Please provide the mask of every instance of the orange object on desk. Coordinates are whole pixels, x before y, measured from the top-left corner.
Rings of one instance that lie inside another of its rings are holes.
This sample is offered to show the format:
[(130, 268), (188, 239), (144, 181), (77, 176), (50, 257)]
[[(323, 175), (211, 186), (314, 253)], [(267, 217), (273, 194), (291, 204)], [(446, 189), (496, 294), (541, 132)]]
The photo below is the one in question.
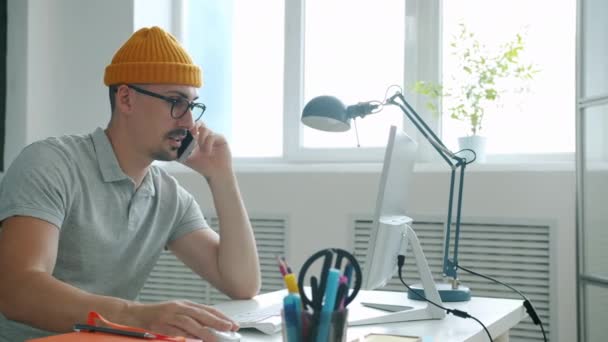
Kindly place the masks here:
[[(165, 341), (167, 340), (151, 339), (145, 339), (133, 337), (110, 334), (99, 332), (72, 332), (72, 333), (50, 336), (50, 337), (27, 340), (25, 341), (30, 342), (93, 342), (118, 342), (157, 341)], [(187, 342), (201, 342), (201, 340), (195, 339), (183, 339)]]
[[(96, 312), (90, 312), (87, 321), (87, 325), (75, 324), (75, 332), (28, 340), (25, 342), (55, 342), (78, 341), (107, 342), (122, 342), (142, 340), (148, 341), (183, 342), (202, 342), (201, 340), (195, 339), (189, 339), (182, 337), (174, 337), (146, 331), (144, 329), (117, 324), (109, 321), (104, 318)], [(132, 334), (147, 335), (139, 337), (128, 336), (124, 333)], [(96, 329), (114, 330), (110, 332), (100, 331), (93, 331)], [(98, 321), (103, 322), (102, 326), (97, 325)]]

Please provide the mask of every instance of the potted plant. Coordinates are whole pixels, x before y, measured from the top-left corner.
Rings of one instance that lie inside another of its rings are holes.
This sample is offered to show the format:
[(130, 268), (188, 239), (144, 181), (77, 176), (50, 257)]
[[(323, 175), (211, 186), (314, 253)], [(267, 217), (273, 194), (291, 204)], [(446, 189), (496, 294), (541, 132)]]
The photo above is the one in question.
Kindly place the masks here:
[(417, 81), (412, 88), (414, 92), (428, 96), (429, 100), (426, 104), (427, 109), (434, 113), (439, 114), (439, 107), (435, 104), (437, 99), (445, 98), (443, 104), (444, 110), (451, 118), (465, 122), (468, 127), (468, 133), (466, 137), (459, 138), (460, 149), (474, 149), (478, 161), (485, 161), (485, 148), (486, 138), (480, 135), (483, 128), (484, 118), (487, 109), (500, 103), (496, 102), (504, 92), (513, 91), (522, 93), (528, 90), (527, 84), (538, 71), (534, 65), (520, 61), (520, 55), (524, 49), (524, 43), (522, 35), (517, 33), (513, 40), (501, 45), (497, 51), (491, 53), (462, 22), (459, 26), (459, 32), (455, 35), (450, 43), (451, 54), (456, 57), (458, 63), (454, 73), (450, 75), (444, 85), (431, 82)]

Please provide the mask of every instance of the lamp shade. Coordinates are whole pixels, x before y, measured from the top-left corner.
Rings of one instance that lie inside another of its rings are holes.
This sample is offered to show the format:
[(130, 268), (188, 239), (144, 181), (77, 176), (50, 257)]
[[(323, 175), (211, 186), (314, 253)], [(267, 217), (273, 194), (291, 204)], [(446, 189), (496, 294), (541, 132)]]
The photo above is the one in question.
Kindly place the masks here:
[(345, 105), (338, 99), (332, 96), (320, 96), (314, 98), (307, 103), (303, 110), (301, 120), (303, 124), (312, 128), (325, 131), (334, 132), (342, 132), (350, 129), (350, 120)]

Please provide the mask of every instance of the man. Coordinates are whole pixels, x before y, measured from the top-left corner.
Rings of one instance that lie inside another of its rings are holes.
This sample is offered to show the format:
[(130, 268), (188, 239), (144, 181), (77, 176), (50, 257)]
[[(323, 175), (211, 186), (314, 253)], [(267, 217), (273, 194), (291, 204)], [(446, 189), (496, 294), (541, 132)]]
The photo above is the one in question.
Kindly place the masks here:
[[(235, 330), (239, 327), (228, 318), (209, 306), (183, 301), (144, 304), (133, 302), (164, 247), (168, 248), (195, 272), (232, 298), (250, 298), (259, 292), (260, 282), (259, 262), (253, 234), (232, 167), (230, 150), (226, 140), (197, 121), (203, 113), (204, 105), (196, 103), (197, 89), (202, 83), (201, 72), (175, 38), (158, 27), (140, 29), (117, 51), (110, 65), (106, 67), (104, 82), (109, 86), (112, 115), (106, 130), (99, 128), (91, 134), (46, 139), (26, 147), (13, 163), (0, 184), (0, 321), (0, 341), (17, 341), (71, 330), (74, 323), (85, 321), (88, 312), (95, 311), (113, 322), (140, 327), (160, 333), (215, 340), (208, 328), (220, 330)], [(219, 219), (220, 236), (208, 228), (198, 205), (190, 194), (162, 169), (151, 164), (155, 160), (174, 161), (188, 130), (193, 135), (197, 146), (184, 164), (207, 179)]]

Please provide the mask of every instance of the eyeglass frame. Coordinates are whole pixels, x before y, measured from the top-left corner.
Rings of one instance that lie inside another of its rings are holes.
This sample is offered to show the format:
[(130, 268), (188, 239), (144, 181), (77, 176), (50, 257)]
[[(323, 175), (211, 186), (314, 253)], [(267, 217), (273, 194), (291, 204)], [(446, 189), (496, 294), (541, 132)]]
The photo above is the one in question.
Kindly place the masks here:
[[(183, 98), (177, 99), (166, 96), (156, 93), (150, 91), (130, 84), (126, 84), (127, 87), (134, 90), (139, 93), (160, 99), (161, 99), (171, 104), (170, 114), (172, 118), (178, 120), (185, 116), (188, 111), (192, 111), (195, 107), (201, 108), (202, 110), (201, 114), (193, 121), (196, 122), (202, 117), (206, 110), (206, 104), (190, 101)], [(181, 115), (175, 116), (174, 113), (174, 106), (180, 101), (187, 101), (188, 105), (185, 111)]]

